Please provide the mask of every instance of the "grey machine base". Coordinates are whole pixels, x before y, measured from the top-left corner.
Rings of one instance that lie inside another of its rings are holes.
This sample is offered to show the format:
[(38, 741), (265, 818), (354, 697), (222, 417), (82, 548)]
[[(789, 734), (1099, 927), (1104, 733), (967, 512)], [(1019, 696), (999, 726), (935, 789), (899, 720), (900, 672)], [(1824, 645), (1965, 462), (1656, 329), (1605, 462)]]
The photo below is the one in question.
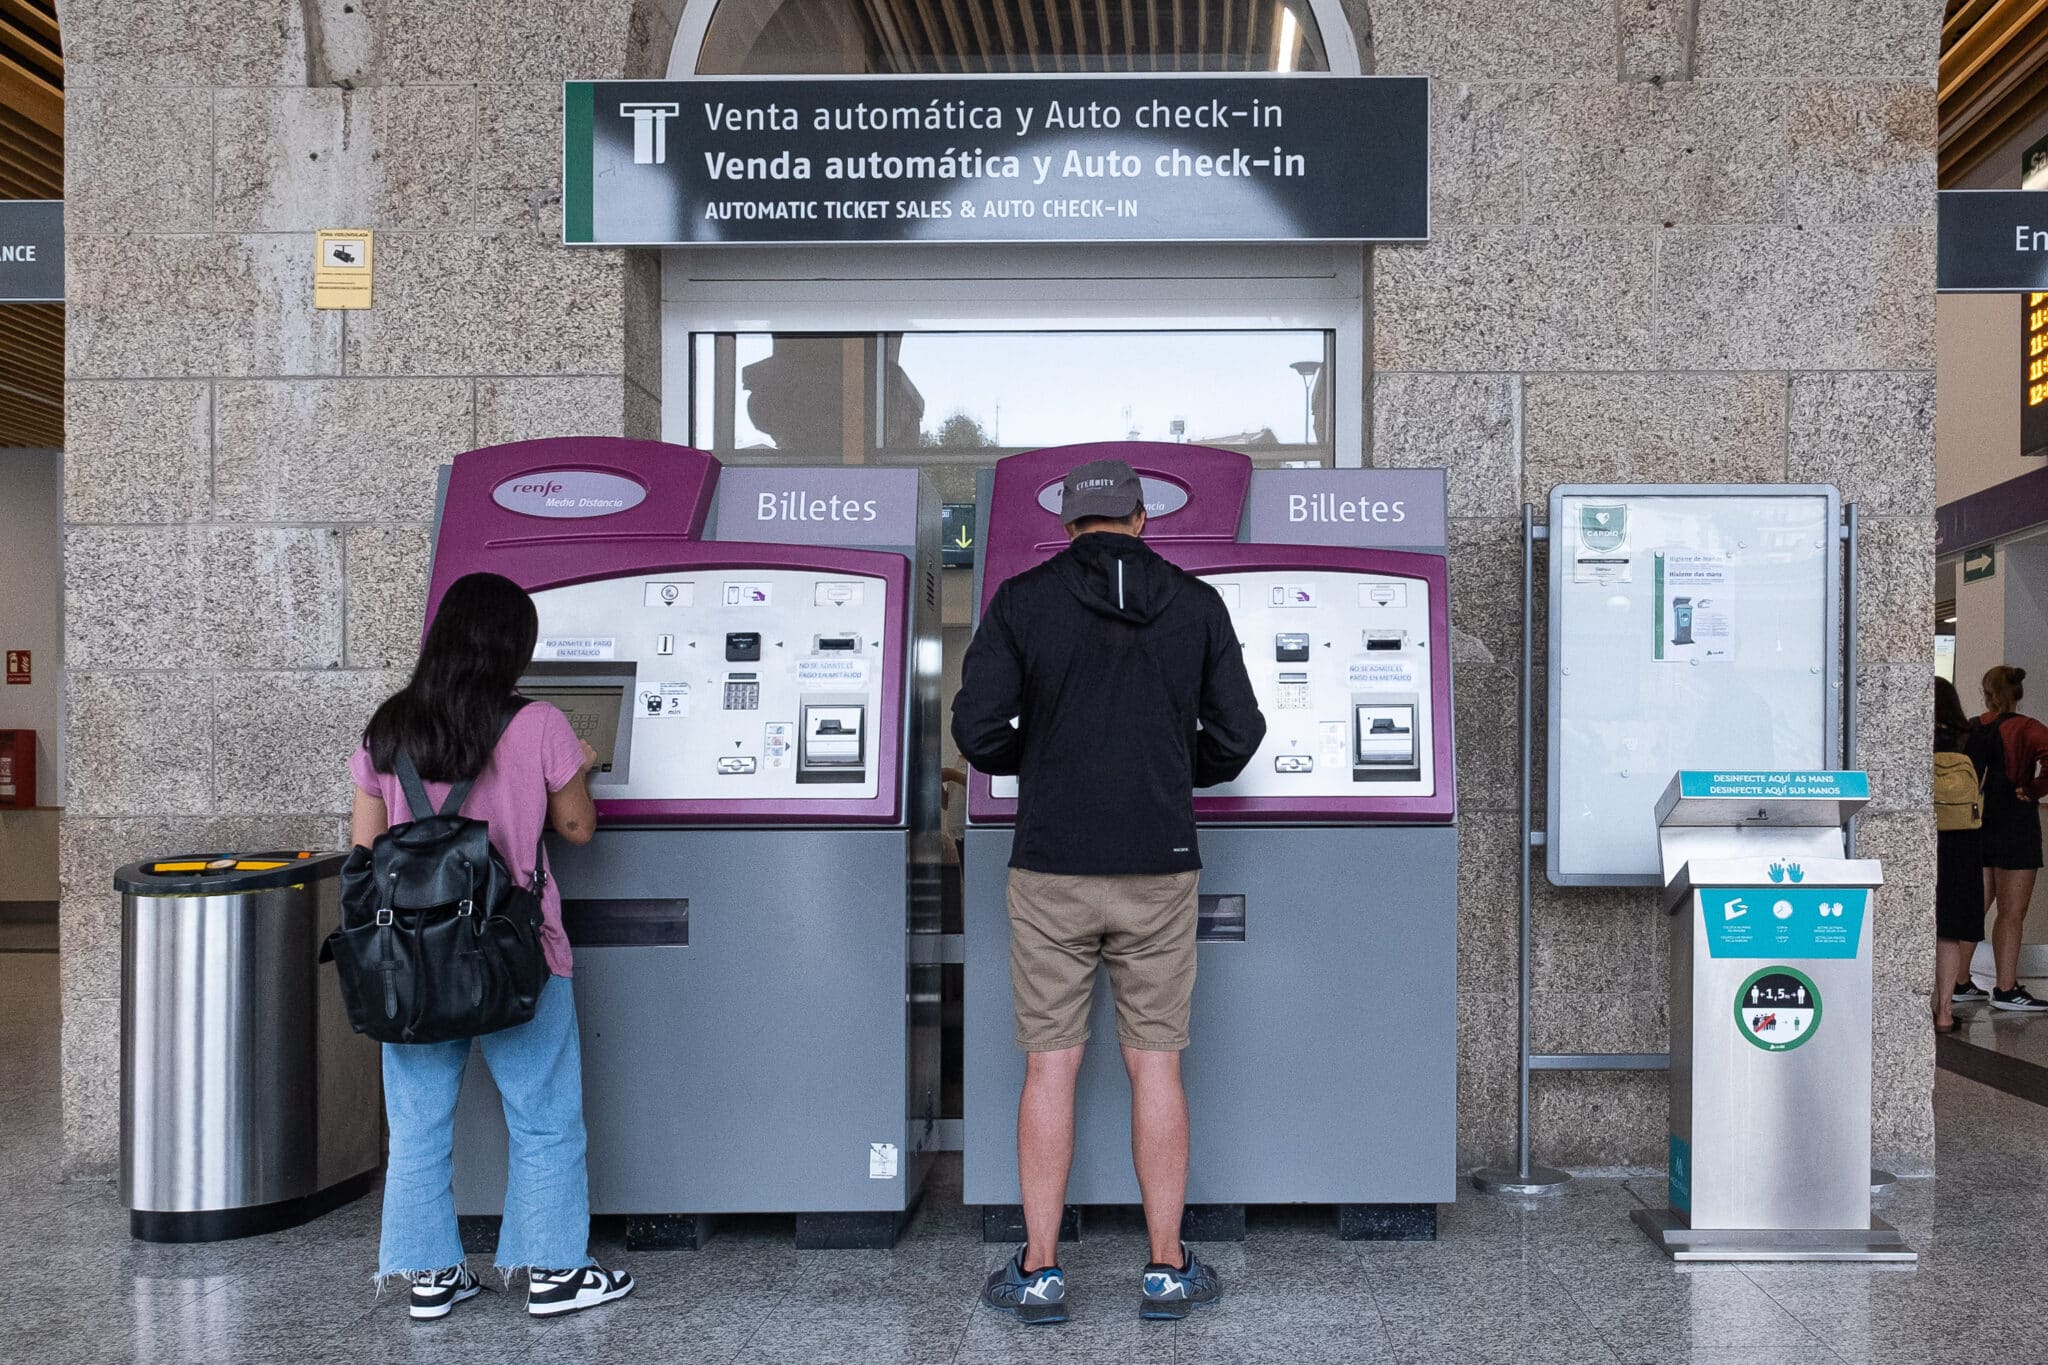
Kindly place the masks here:
[[(936, 909), (914, 894), (913, 836), (902, 829), (605, 830), (586, 847), (550, 846), (574, 951), (592, 1215), (623, 1218), (628, 1241), (644, 1247), (696, 1245), (723, 1214), (796, 1214), (799, 1244), (814, 1247), (888, 1247), (918, 1198), (937, 1142), (939, 990)], [(472, 1054), (457, 1110), (455, 1199), (470, 1236), (482, 1236), (503, 1207), (508, 1142), (499, 1097), (481, 1056)]]
[(1869, 1230), (1764, 1230), (1692, 1229), (1681, 1216), (1668, 1209), (1635, 1209), (1631, 1220), (1662, 1250), (1675, 1261), (1917, 1262), (1919, 1254), (1906, 1245), (1900, 1233), (1882, 1220), (1873, 1217)]
[[(1244, 896), (1243, 941), (1201, 941), (1189, 1048), (1183, 1066), (1194, 1132), (1187, 1195), (1192, 1206), (1230, 1209), (1269, 1203), (1336, 1206), (1340, 1231), (1356, 1238), (1433, 1236), (1436, 1204), (1455, 1200), (1455, 909), (1457, 837), (1455, 828), (1222, 827), (1201, 831), (1202, 894)], [(1012, 835), (1008, 828), (974, 827), (967, 832), (965, 860), (964, 1198), (985, 1207), (984, 1234), (1014, 1226), (1004, 1213), (1020, 1199), (1013, 1133), (1025, 1062), (1015, 1042), (1005, 890)], [(1130, 1159), (1129, 1099), (1106, 976), (1097, 983), (1077, 1102), (1076, 1145), (1067, 1198), (1075, 1206), (1136, 1205), (1140, 1195)]]

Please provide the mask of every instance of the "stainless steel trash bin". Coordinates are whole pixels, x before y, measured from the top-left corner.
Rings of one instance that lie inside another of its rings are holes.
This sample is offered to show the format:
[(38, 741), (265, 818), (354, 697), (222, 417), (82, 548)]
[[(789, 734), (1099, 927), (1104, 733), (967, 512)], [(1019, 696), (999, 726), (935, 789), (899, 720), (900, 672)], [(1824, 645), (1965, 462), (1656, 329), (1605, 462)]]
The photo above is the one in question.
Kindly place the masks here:
[(369, 1188), (382, 1156), (380, 1056), (378, 1046), (351, 1031), (333, 973), (316, 967), (317, 948), (337, 923), (340, 854), (187, 855), (135, 863), (119, 869), (114, 882), (122, 895), (121, 1184), (134, 1238), (162, 1242), (208, 1241), (263, 1233), (302, 1223), (361, 1195)]

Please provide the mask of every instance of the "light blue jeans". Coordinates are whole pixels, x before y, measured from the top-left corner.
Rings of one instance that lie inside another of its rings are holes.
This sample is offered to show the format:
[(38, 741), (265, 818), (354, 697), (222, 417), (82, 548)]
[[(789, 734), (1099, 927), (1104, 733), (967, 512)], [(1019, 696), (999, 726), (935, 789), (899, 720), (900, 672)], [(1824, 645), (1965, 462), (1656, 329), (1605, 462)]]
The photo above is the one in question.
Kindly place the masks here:
[[(545, 983), (532, 1021), (476, 1039), (501, 1096), (509, 1135), (509, 1171), (495, 1263), (500, 1270), (573, 1268), (588, 1264), (589, 1215), (579, 1036), (571, 981), (555, 975)], [(441, 1269), (464, 1261), (452, 1193), (454, 1115), (471, 1041), (382, 1046), (384, 1095), (390, 1133), (378, 1277)]]

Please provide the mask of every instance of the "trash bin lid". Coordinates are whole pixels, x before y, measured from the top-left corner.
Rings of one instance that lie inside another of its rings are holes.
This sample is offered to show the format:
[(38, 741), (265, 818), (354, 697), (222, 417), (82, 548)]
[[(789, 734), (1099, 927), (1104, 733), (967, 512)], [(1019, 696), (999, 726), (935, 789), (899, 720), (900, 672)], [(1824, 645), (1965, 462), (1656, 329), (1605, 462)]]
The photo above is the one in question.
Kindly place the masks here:
[(121, 867), (114, 876), (115, 889), (126, 894), (158, 896), (186, 894), (232, 894), (297, 885), (338, 875), (346, 855), (338, 852), (287, 851), (259, 853), (192, 853), (143, 860)]

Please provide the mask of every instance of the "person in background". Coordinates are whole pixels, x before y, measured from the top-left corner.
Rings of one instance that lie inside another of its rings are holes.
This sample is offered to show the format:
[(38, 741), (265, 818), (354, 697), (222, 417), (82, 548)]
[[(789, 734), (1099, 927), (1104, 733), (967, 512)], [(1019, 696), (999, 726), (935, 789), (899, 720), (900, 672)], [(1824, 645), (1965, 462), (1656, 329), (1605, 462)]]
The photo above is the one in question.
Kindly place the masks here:
[[(579, 845), (595, 836), (595, 813), (585, 776), (597, 757), (555, 706), (517, 699), (514, 688), (535, 652), (539, 619), (529, 595), (503, 576), (479, 572), (459, 578), (443, 596), (408, 684), (378, 707), (349, 766), (356, 788), (351, 827), (353, 843), (365, 847), (411, 813), (394, 767), (401, 746), (410, 756), (437, 807), (457, 781), (475, 779), (462, 814), (488, 822), (490, 843), (521, 882), (531, 881), (542, 826)], [(580, 1047), (560, 892), (551, 876), (544, 885), (542, 943), (550, 972), (531, 1021), (476, 1039), (502, 1100), (510, 1141), (508, 1182), (496, 1259), (500, 1272), (528, 1271), (528, 1314), (545, 1318), (623, 1298), (635, 1287), (631, 1275), (598, 1267), (588, 1254), (589, 1218)], [(390, 1134), (378, 1277), (402, 1276), (410, 1281), (410, 1316), (440, 1319), (484, 1287), (464, 1261), (452, 1192), (455, 1109), (472, 1041), (383, 1045), (384, 1098)]]
[(1215, 588), (1163, 559), (1140, 539), (1147, 519), (1140, 478), (1122, 461), (1096, 461), (1071, 470), (1064, 483), (1060, 515), (1071, 544), (1050, 560), (1000, 585), (966, 652), (951, 730), (963, 757), (986, 774), (1019, 776), (1017, 827), (1007, 887), (1017, 1044), (1028, 1054), (1018, 1121), (1019, 1170), (1028, 1243), (986, 1280), (983, 1303), (1029, 1323), (1057, 1323), (1069, 1316), (1057, 1242), (1074, 1144), (1075, 1099), (1098, 969), (1109, 971), (1132, 1102), (1132, 1147), (1152, 1252), (1140, 1279), (1140, 1318), (1170, 1321), (1222, 1296), (1221, 1278), (1180, 1240), (1189, 1152), (1189, 1118), (1180, 1069), (1196, 975), (1199, 868), (1192, 790), (1233, 780), (1250, 761), (1266, 730), (1227, 608)]
[(1934, 733), (1938, 843), (1937, 874), (1937, 952), (1932, 1009), (1937, 1032), (1954, 1032), (1953, 1004), (1982, 1002), (1989, 994), (1975, 985), (1968, 975), (1969, 961), (1983, 932), (1985, 914), (1981, 814), (1989, 765), (2000, 760), (1994, 735), (1980, 728), (1967, 716), (1954, 685), (1939, 676), (1934, 681)]
[(2041, 767), (2048, 758), (2048, 726), (2018, 713), (2026, 670), (1998, 664), (1987, 671), (1981, 682), (1987, 710), (1978, 722), (1999, 741), (1995, 752), (2002, 761), (1992, 763), (1986, 781), (1982, 835), (1983, 881), (1986, 910), (1996, 907), (1997, 915), (1990, 929), (1997, 973), (1990, 1004), (1998, 1010), (2048, 1012), (2048, 1003), (2037, 999), (2018, 983), (2019, 958), (2025, 923), (2038, 872), (2043, 863), (2042, 832), (2036, 801), (2047, 787)]

